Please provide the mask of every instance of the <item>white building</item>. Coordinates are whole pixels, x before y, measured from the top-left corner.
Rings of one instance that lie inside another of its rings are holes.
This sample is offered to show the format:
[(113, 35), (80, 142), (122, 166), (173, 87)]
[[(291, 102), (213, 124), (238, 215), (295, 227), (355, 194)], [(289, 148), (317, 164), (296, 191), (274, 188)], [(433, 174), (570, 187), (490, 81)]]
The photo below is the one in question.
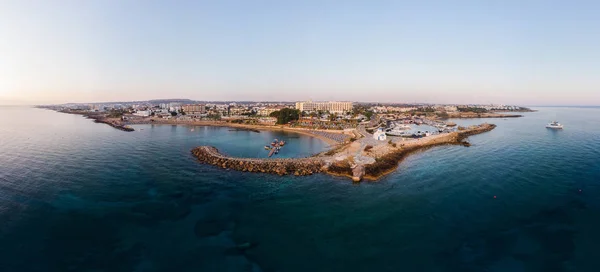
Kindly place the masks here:
[(373, 134), (373, 138), (380, 141), (385, 141), (387, 137), (383, 128), (378, 128)]
[(324, 102), (318, 102), (306, 101), (304, 102), (296, 102), (296, 109), (303, 111), (309, 112), (314, 111), (328, 111), (332, 113), (345, 113), (353, 110), (353, 102), (338, 102), (334, 101)]
[(276, 111), (283, 109), (283, 107), (263, 107), (265, 108), (260, 108), (257, 112), (258, 115), (261, 116), (268, 116), (272, 113)]
[(147, 110), (145, 111), (138, 111), (134, 113), (133, 114), (133, 115), (143, 117), (147, 117), (151, 115), (151, 111)]

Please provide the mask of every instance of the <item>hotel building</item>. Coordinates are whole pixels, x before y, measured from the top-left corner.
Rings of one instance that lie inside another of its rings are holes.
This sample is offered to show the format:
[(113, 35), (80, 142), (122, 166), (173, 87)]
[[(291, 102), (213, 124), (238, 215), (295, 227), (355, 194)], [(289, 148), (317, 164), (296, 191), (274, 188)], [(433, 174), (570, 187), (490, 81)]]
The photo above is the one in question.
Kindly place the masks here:
[(309, 112), (314, 111), (328, 111), (332, 113), (345, 113), (353, 110), (353, 102), (337, 102), (333, 101), (327, 102), (317, 102), (307, 101), (305, 102), (296, 102), (296, 109), (303, 111)]
[(184, 105), (183, 104), (182, 109), (185, 113), (203, 113), (207, 110), (206, 109), (204, 105)]

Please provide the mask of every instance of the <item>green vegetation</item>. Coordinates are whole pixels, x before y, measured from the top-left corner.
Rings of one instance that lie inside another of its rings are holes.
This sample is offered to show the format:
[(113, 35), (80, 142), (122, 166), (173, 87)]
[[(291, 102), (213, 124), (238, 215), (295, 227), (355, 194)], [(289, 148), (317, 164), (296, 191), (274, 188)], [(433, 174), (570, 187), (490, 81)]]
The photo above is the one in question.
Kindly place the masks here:
[(125, 111), (123, 110), (111, 110), (107, 115), (107, 117), (112, 118), (120, 118), (124, 115)]
[(296, 121), (299, 120), (300, 116), (300, 111), (296, 109), (284, 108), (279, 111), (275, 111), (268, 116), (277, 118), (277, 124), (286, 124), (292, 121)]
[(220, 120), (221, 118), (221, 114), (217, 113), (213, 114), (211, 114), (207, 115), (207, 118), (211, 120)]
[(446, 112), (441, 112), (437, 114), (437, 116), (443, 119), (448, 119), (449, 117), (448, 113)]
[(460, 112), (469, 112), (480, 113), (484, 113), (488, 112), (488, 110), (483, 108), (473, 107), (459, 107), (456, 109)]
[(250, 116), (248, 117), (257, 116), (257, 112), (253, 111), (246, 111), (248, 112), (244, 112), (239, 115), (246, 116)]

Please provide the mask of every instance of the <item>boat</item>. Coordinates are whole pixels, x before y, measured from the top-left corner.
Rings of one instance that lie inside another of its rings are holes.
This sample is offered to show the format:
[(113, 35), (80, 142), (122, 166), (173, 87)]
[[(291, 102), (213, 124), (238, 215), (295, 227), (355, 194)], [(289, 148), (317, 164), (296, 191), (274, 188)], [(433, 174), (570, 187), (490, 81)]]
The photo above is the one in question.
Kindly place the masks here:
[(563, 129), (563, 125), (557, 122), (558, 121), (554, 121), (546, 125), (546, 128), (557, 129)]
[(271, 147), (267, 145), (268, 146), (264, 146), (264, 147), (266, 150), (270, 150), (271, 148)]

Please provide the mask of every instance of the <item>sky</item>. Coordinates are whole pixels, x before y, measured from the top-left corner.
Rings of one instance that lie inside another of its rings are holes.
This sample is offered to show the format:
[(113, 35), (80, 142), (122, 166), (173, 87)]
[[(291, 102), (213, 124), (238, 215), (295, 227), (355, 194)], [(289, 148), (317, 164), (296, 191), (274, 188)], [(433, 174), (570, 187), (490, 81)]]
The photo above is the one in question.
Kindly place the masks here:
[(41, 104), (77, 102), (127, 101), (170, 98), (187, 98), (197, 100), (250, 100), (273, 101), (324, 100), (412, 103), (461, 103), (536, 105), (600, 105), (600, 1), (507, 0), (471, 1), (327, 1), (276, 1), (216, 0), (212, 1), (100, 0), (0, 0), (0, 104)]

